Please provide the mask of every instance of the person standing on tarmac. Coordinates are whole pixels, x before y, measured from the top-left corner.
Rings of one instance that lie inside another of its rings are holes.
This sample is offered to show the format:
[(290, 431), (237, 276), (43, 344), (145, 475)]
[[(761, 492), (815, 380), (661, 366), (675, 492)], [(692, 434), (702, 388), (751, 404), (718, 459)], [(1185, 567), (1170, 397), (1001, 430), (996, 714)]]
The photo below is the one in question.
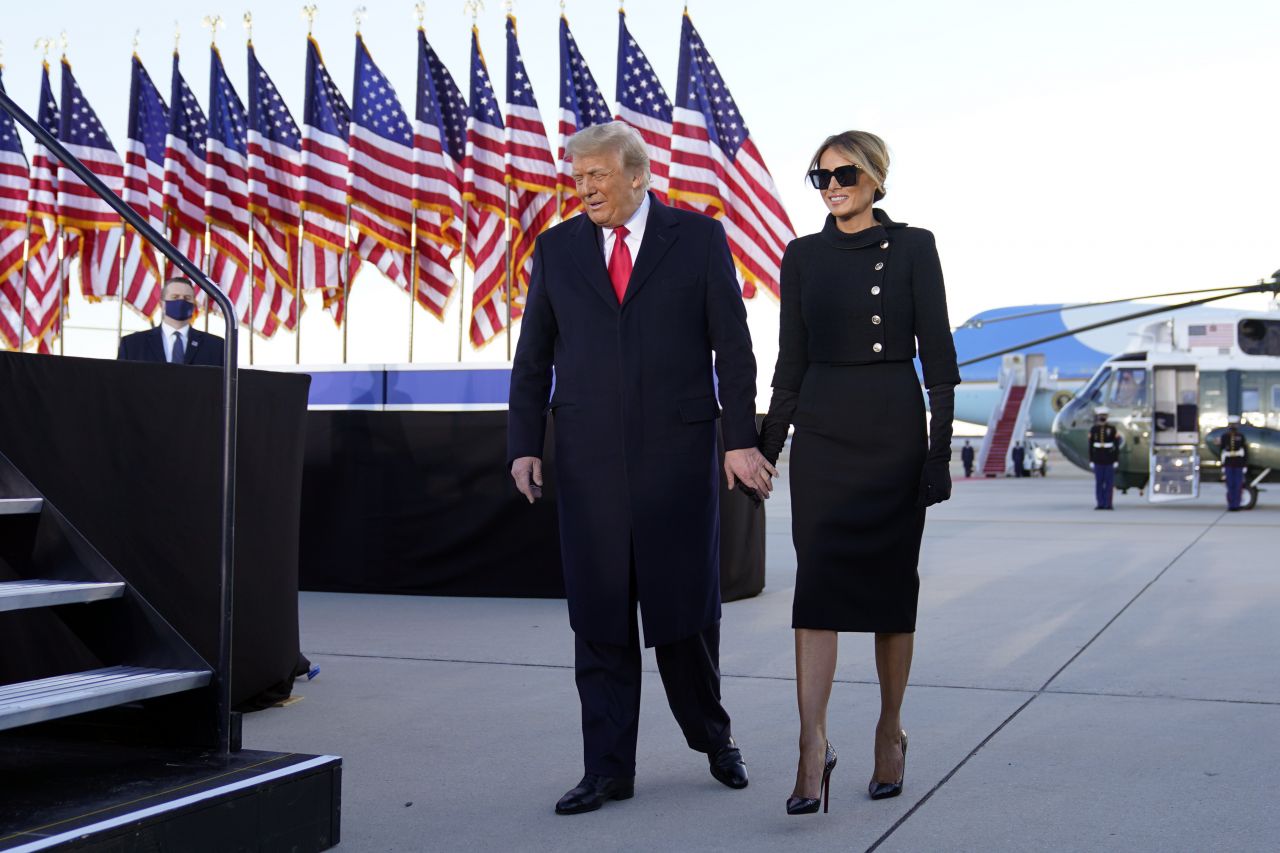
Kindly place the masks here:
[(1095, 476), (1096, 510), (1112, 510), (1115, 470), (1118, 466), (1118, 434), (1115, 427), (1106, 422), (1110, 411), (1105, 407), (1100, 407), (1095, 410), (1096, 420), (1089, 433), (1089, 460)]
[(1244, 478), (1247, 465), (1247, 443), (1244, 436), (1237, 430), (1241, 418), (1237, 415), (1229, 415), (1228, 420), (1228, 429), (1219, 439), (1224, 479), (1226, 484), (1228, 511), (1234, 512), (1240, 510)]
[(974, 449), (967, 439), (961, 451), (961, 460), (963, 465), (965, 478), (972, 477), (974, 466), (975, 454)]

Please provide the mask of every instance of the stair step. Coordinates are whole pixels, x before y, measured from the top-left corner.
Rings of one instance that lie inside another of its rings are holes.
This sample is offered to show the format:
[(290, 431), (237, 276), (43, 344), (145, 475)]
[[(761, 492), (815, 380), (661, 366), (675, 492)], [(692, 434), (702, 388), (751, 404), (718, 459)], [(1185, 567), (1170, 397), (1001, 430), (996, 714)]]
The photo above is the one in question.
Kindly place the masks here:
[(37, 497), (30, 498), (0, 498), (0, 515), (12, 515), (37, 514), (42, 510), (43, 498)]
[(20, 580), (0, 582), (0, 612), (5, 611), (46, 607), (75, 603), (85, 603), (121, 597), (125, 586), (124, 582), (86, 582), (47, 580)]
[(175, 670), (125, 666), (114, 666), (105, 668), (8, 685), (0, 687), (0, 730), (27, 725), (203, 687), (211, 681), (212, 673), (207, 670)]

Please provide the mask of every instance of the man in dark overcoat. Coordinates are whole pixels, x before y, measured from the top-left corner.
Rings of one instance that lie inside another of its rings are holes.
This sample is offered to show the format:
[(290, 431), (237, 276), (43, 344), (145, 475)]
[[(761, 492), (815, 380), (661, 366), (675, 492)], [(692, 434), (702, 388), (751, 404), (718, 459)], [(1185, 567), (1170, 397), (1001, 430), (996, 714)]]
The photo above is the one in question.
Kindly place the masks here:
[(712, 776), (734, 789), (747, 786), (746, 770), (720, 699), (718, 658), (720, 609), (717, 419), (723, 428), (726, 481), (769, 494), (772, 468), (756, 449), (754, 360), (746, 317), (723, 225), (708, 217), (668, 207), (648, 192), (648, 156), (641, 136), (621, 121), (584, 129), (571, 140), (568, 152), (585, 212), (545, 232), (537, 240), (523, 325), (511, 377), (508, 456), (515, 485), (530, 502), (541, 496), (543, 451), (547, 413), (554, 417), (561, 546), (571, 625), (575, 633), (575, 672), (582, 710), (585, 776), (555, 807), (562, 814), (585, 812), (633, 795), (640, 692), (641, 654), (638, 627), (655, 653), (670, 707), (691, 749), (707, 754)]
[(122, 360), (215, 366), (223, 366), (225, 359), (225, 345), (222, 338), (194, 328), (190, 323), (195, 307), (195, 292), (193, 284), (183, 276), (168, 279), (162, 290), (164, 313), (162, 324), (149, 330), (133, 333), (122, 338), (118, 350), (118, 359)]

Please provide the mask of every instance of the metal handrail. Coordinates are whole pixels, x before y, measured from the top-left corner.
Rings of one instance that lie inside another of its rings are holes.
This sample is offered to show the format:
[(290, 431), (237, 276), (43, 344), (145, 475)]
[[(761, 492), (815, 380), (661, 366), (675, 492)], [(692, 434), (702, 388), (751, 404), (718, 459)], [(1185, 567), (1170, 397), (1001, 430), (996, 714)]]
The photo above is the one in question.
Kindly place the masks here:
[(0, 106), (112, 208), (144, 239), (171, 261), (218, 305), (227, 321), (223, 384), (223, 461), (221, 475), (221, 526), (219, 636), (219, 647), (216, 673), (218, 750), (225, 755), (231, 751), (231, 687), (234, 572), (234, 526), (238, 382), (237, 311), (228, 296), (207, 278), (201, 270), (161, 235), (122, 199), (116, 195), (87, 167), (0, 89)]

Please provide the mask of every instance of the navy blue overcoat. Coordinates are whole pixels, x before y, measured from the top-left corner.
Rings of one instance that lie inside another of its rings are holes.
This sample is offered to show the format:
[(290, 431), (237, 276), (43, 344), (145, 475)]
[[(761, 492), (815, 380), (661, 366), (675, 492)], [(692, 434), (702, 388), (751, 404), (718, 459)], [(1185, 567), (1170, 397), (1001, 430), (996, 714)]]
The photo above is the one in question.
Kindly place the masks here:
[(604, 263), (600, 229), (582, 214), (543, 233), (536, 243), (528, 298), (511, 378), (508, 457), (543, 456), (547, 414), (554, 417), (562, 558), (571, 622), (575, 632), (587, 640), (623, 645), (627, 643), (632, 559), (646, 646), (676, 642), (708, 627), (720, 618), (717, 421), (723, 408), (723, 431), (726, 449), (755, 447), (755, 362), (744, 308), (723, 226), (710, 217), (666, 207), (653, 196), (642, 242), (623, 302), (619, 306)]

